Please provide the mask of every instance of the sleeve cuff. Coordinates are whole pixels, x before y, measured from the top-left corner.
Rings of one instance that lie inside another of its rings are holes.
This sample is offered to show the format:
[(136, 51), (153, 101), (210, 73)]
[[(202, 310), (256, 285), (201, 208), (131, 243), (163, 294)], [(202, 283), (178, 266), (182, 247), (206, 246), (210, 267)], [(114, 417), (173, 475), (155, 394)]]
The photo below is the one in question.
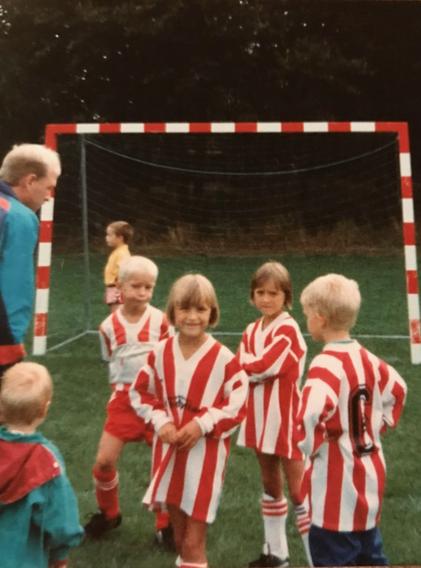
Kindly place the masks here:
[(199, 425), (202, 431), (202, 434), (205, 435), (209, 433), (213, 430), (214, 426), (213, 420), (209, 412), (208, 412), (203, 415), (199, 417), (197, 415), (194, 419)]
[(153, 416), (152, 421), (155, 431), (157, 432), (164, 426), (169, 423), (173, 422), (169, 416), (165, 413), (161, 413), (157, 416)]

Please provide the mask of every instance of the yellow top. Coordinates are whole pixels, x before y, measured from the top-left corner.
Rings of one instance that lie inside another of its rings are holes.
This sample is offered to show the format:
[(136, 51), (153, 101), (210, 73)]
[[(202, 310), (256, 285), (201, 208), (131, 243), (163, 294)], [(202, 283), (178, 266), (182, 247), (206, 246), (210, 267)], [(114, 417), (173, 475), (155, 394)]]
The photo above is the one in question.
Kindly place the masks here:
[(122, 244), (112, 251), (114, 252), (109, 255), (107, 263), (104, 270), (104, 282), (106, 286), (110, 286), (115, 285), (118, 279), (118, 273), (120, 265), (122, 261), (130, 256), (130, 252), (127, 244)]

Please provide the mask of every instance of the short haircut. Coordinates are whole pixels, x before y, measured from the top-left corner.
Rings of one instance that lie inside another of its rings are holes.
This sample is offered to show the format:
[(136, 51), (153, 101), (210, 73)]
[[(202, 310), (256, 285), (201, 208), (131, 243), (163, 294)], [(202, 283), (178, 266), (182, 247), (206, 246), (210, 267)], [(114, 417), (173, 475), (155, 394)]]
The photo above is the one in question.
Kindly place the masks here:
[(0, 394), (0, 400), (4, 421), (7, 423), (30, 425), (37, 419), (43, 416), (45, 409), (45, 405), (51, 400), (53, 389), (51, 377), (46, 367), (37, 363), (29, 362), (22, 362), (16, 364), (5, 372), (2, 381), (2, 386)]
[(120, 266), (118, 280), (122, 282), (126, 281), (132, 277), (137, 274), (145, 274), (156, 280), (158, 276), (158, 267), (153, 261), (148, 258), (141, 256), (137, 255), (133, 255), (123, 261)]
[(355, 280), (349, 279), (342, 275), (331, 273), (317, 278), (305, 287), (301, 295), (300, 300), (303, 307), (313, 310), (326, 318), (328, 326), (335, 330), (350, 330), (354, 325), (357, 319), (361, 303), (361, 296), (358, 284)]
[(60, 159), (58, 153), (51, 149), (39, 144), (22, 144), (20, 145), (15, 145), (6, 155), (3, 160), (0, 170), (0, 178), (12, 186), (17, 186), (22, 178), (29, 174), (35, 174), (38, 178), (42, 178), (48, 175), (49, 170), (53, 171), (58, 177), (61, 173), (61, 168)]
[(196, 307), (204, 304), (210, 307), (211, 311), (209, 322), (209, 326), (214, 327), (219, 322), (220, 310), (215, 290), (211, 282), (204, 276), (200, 274), (186, 274), (175, 281), (171, 288), (168, 299), (166, 310), (167, 316), (171, 324), (175, 326), (175, 308), (187, 309), (191, 307)]
[(128, 244), (132, 240), (134, 232), (133, 228), (128, 222), (124, 221), (114, 221), (107, 226), (107, 228), (111, 229), (117, 237), (122, 237), (125, 243)]
[(284, 304), (287, 309), (292, 309), (292, 284), (289, 272), (281, 263), (270, 260), (259, 267), (253, 275), (250, 284), (250, 298), (253, 303), (254, 297), (254, 291), (270, 280), (272, 280), (275, 286), (285, 294), (285, 300)]

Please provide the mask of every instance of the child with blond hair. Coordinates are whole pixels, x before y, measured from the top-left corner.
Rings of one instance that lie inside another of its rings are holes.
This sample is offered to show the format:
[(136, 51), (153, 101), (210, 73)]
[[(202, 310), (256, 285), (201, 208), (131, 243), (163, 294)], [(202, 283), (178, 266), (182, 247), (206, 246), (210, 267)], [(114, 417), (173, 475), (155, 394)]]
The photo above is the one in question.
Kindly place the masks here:
[(134, 230), (132, 226), (125, 221), (116, 221), (109, 224), (106, 228), (106, 236), (105, 238), (107, 246), (113, 249), (108, 258), (104, 271), (105, 297), (105, 302), (109, 307), (111, 312), (117, 309), (122, 302), (119, 289), (117, 285), (120, 264), (130, 256), (129, 244), (133, 237)]
[(2, 568), (30, 567), (37, 568), (66, 568), (70, 549), (79, 545), (83, 535), (83, 530), (79, 523), (78, 505), (74, 492), (66, 475), (63, 458), (57, 448), (36, 429), (45, 420), (51, 402), (53, 389), (50, 375), (45, 367), (36, 363), (22, 362), (13, 366), (4, 374), (0, 400), (5, 424), (0, 429), (0, 555)]
[(396, 427), (404, 405), (406, 393), (405, 382), (395, 369), (370, 352), (349, 335), (356, 321), (360, 307), (361, 297), (357, 282), (338, 274), (328, 274), (315, 279), (302, 291), (301, 300), (309, 331), (313, 339), (325, 343), (322, 352), (314, 358), (309, 367), (307, 380), (304, 387), (299, 415), (299, 446), (310, 459), (302, 490), (309, 496), (311, 503), (311, 522), (309, 541), (313, 564), (319, 566), (386, 565), (379, 525), (386, 475), (381, 436), (387, 429)]
[(216, 325), (219, 318), (219, 309), (216, 295), (210, 280), (199, 274), (188, 274), (177, 280), (171, 288), (167, 306), (167, 314), (170, 321), (177, 329), (177, 335), (160, 343), (148, 357), (147, 364), (140, 372), (130, 391), (132, 404), (138, 414), (148, 423), (152, 424), (156, 434), (153, 452), (154, 467), (152, 480), (143, 501), (152, 508), (165, 502), (169, 511), (179, 556), (175, 565), (184, 568), (207, 568), (206, 543), (207, 525), (214, 521), (220, 498), (230, 445), (230, 437), (244, 417), (247, 392), (247, 378), (235, 356), (207, 332), (208, 328)]
[[(129, 258), (120, 265), (117, 286), (122, 295), (123, 304), (103, 321), (99, 328), (103, 360), (109, 363), (109, 379), (112, 391), (107, 407), (107, 416), (99, 444), (93, 472), (96, 495), (99, 511), (93, 515), (85, 526), (86, 535), (92, 538), (100, 538), (105, 533), (119, 526), (122, 520), (118, 495), (119, 489), (119, 480), (117, 465), (121, 453), (126, 443), (144, 441), (151, 445), (153, 432), (134, 411), (130, 403), (128, 393), (131, 384), (146, 361), (147, 355), (160, 341), (170, 335), (170, 328), (165, 313), (150, 304), (158, 275), (158, 268), (153, 261), (145, 257), (135, 255)], [(162, 513), (156, 516), (157, 540), (170, 540), (168, 514)]]
[(268, 261), (258, 268), (251, 279), (250, 301), (262, 315), (254, 322), (249, 324), (243, 334), (239, 350), (240, 361), (249, 378), (250, 384), (246, 418), (240, 429), (238, 444), (254, 450), (259, 464), (264, 492), (261, 499), (261, 512), (263, 520), (265, 541), (262, 553), (259, 558), (249, 563), (250, 568), (278, 568), (289, 564), (289, 554), (286, 530), (288, 503), (284, 490), (283, 474), (285, 475), (290, 497), (294, 506), (297, 528), (301, 536), (309, 560), (307, 532), (309, 527), (308, 513), (302, 502), (300, 490), (304, 466), (303, 456), (296, 444), (296, 420), (300, 396), (299, 383), (303, 372), (307, 348), (299, 327), (288, 311), (292, 306), (292, 282), (288, 271), (280, 262)]

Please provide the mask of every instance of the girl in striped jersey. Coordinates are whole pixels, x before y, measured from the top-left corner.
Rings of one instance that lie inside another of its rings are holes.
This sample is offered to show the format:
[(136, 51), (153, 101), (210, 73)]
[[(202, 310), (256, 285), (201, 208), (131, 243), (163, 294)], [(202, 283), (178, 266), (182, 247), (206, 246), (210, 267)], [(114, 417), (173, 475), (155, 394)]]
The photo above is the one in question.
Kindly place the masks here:
[(280, 263), (271, 261), (262, 265), (252, 277), (250, 295), (251, 301), (263, 316), (248, 326), (243, 335), (239, 350), (240, 360), (250, 380), (247, 416), (240, 429), (238, 444), (254, 449), (259, 463), (264, 492), (260, 501), (264, 527), (265, 542), (262, 554), (258, 559), (249, 563), (249, 568), (279, 567), (288, 565), (289, 558), (286, 530), (288, 503), (284, 493), (282, 468), (287, 481), (290, 497), (294, 505), (297, 527), (302, 538), (308, 559), (308, 539), (309, 517), (299, 495), (304, 465), (302, 454), (296, 445), (296, 418), (299, 401), (299, 382), (302, 376), (307, 348), (297, 323), (286, 310), (292, 306), (292, 286), (288, 270)]
[(349, 333), (357, 318), (361, 300), (358, 284), (341, 275), (329, 274), (312, 281), (302, 292), (301, 300), (309, 331), (314, 339), (325, 343), (322, 353), (315, 357), (311, 363), (303, 392), (299, 416), (299, 446), (310, 459), (303, 486), (311, 501), (311, 525), (309, 538), (314, 566), (387, 565), (387, 560), (383, 553), (381, 536), (378, 528), (385, 482), (385, 464), (380, 435), (389, 427), (395, 427), (399, 420), (406, 396), (406, 386), (401, 376), (391, 367), (350, 338)]
[(206, 537), (207, 524), (214, 521), (221, 493), (230, 445), (230, 436), (244, 417), (247, 394), (247, 378), (237, 359), (227, 348), (216, 341), (206, 330), (218, 323), (219, 309), (213, 285), (201, 274), (188, 274), (176, 281), (170, 292), (166, 314), (178, 331), (176, 336), (160, 343), (148, 357), (147, 365), (141, 370), (130, 391), (132, 405), (146, 423), (152, 423), (156, 433), (153, 451), (153, 476), (143, 502), (152, 508), (164, 502), (168, 506), (178, 552), (177, 565), (186, 568), (207, 568)]
[[(85, 526), (87, 537), (99, 538), (106, 532), (118, 526), (121, 521), (118, 493), (119, 485), (117, 462), (125, 444), (129, 442), (144, 441), (151, 445), (153, 433), (135, 413), (129, 401), (128, 390), (146, 360), (147, 355), (159, 341), (169, 336), (170, 328), (165, 314), (160, 310), (150, 305), (159, 269), (150, 259), (139, 256), (131, 256), (119, 267), (118, 288), (122, 294), (123, 304), (103, 321), (99, 328), (103, 360), (109, 362), (109, 380), (113, 391), (107, 406), (107, 417), (99, 444), (93, 474), (99, 512), (94, 514)], [(168, 514), (163, 512), (156, 515), (157, 541), (170, 534)]]

